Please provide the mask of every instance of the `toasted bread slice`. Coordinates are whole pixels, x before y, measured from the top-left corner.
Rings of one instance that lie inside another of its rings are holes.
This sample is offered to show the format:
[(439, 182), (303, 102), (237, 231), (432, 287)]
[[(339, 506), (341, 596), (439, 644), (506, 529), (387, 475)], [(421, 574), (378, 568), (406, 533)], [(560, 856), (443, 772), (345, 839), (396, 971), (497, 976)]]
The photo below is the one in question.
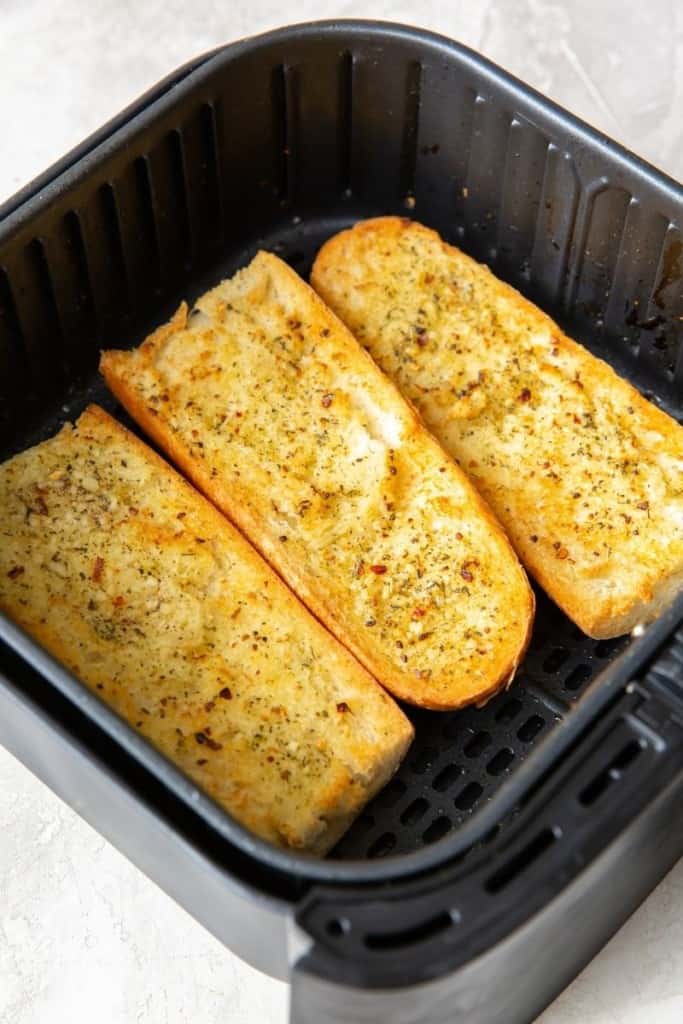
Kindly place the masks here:
[(313, 618), (233, 526), (153, 452), (99, 408), (92, 405), (71, 428), (0, 466), (0, 606), (243, 824), (276, 845), (321, 853), (329, 850), (363, 806), (393, 774), (413, 735), (406, 717), (355, 659)]
[(444, 243), (434, 231), (402, 219), (388, 217), (363, 222), (329, 240), (319, 254), (312, 273), (313, 286), (420, 411), (430, 429), (473, 480), (504, 525), (525, 565), (552, 597), (587, 634), (597, 638), (616, 636), (655, 616), (683, 585), (683, 429), (581, 346), (566, 337), (548, 316), (459, 250)]
[(526, 647), (534, 601), (526, 578), (503, 532), (467, 478), (435, 442), (396, 389), (316, 295), (284, 262), (263, 252), (244, 270), (202, 297), (189, 316), (185, 307), (134, 352), (105, 352), (100, 365), (108, 384), (130, 413), (212, 501), (233, 520), (312, 610), (388, 689), (406, 701), (438, 709), (482, 701), (511, 679)]

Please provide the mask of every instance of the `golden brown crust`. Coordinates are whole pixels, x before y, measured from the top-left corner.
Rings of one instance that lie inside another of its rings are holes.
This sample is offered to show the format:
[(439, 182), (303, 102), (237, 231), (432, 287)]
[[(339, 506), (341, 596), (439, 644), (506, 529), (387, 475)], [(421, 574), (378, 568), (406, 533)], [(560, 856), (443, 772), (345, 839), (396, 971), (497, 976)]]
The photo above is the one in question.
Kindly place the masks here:
[(0, 466), (0, 606), (250, 830), (277, 844), (319, 853), (329, 850), (365, 803), (388, 781), (411, 741), (413, 730), (404, 715), (354, 658), (315, 621), (254, 550), (223, 516), (160, 458), (99, 408), (92, 405), (72, 428)]
[(477, 701), (509, 682), (525, 650), (533, 616), (533, 596), (522, 570), (494, 516), (462, 473), (429, 436), (416, 415), (343, 326), (292, 270), (271, 254), (260, 253), (248, 268), (200, 299), (189, 319), (184, 310), (134, 352), (105, 352), (100, 366), (109, 386), (129, 412), (217, 506), (245, 533), (317, 616), (388, 689), (403, 699), (429, 708), (448, 709)]
[[(683, 585), (683, 429), (604, 364), (563, 334), (557, 325), (529, 301), (432, 231), (414, 222), (388, 217), (363, 222), (329, 240), (318, 254), (311, 278), (315, 288), (416, 406), (435, 436), (470, 475), (507, 530), (523, 562), (553, 598), (586, 633), (599, 638), (618, 635), (655, 616)], [(421, 344), (415, 344), (415, 327), (421, 331)]]

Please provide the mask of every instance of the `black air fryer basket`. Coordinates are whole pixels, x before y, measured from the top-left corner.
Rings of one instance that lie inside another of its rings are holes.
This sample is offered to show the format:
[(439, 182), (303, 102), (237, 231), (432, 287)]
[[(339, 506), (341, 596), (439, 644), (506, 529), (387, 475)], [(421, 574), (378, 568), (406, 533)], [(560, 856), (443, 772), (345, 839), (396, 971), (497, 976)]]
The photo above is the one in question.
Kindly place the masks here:
[[(675, 417), (683, 416), (683, 192), (676, 184), (466, 49), (429, 33), (377, 23), (341, 22), (294, 27), (226, 47), (180, 70), (0, 209), (0, 442), (3, 457), (45, 438), (94, 399), (125, 419), (97, 377), (99, 349), (137, 343), (177, 306), (246, 263), (258, 248), (271, 248), (305, 275), (319, 246), (331, 234), (364, 216), (402, 212), (434, 227), (516, 286)], [(639, 635), (608, 641), (590, 641), (540, 592), (533, 642), (514, 686), (482, 708), (447, 714), (410, 710), (417, 737), (402, 767), (325, 861), (275, 850), (247, 833), (54, 660), (7, 620), (0, 621), (0, 739), (10, 750), (241, 957), (292, 984), (291, 1018), (295, 1023), (352, 1022), (511, 1024), (530, 1021), (588, 961), (683, 852), (683, 598)]]

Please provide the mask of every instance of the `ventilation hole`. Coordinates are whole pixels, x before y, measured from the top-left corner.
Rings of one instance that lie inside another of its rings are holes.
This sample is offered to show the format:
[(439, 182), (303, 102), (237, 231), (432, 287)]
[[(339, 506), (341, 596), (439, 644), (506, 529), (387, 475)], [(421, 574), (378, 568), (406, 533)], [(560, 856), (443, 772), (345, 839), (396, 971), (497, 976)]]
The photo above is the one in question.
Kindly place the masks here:
[(635, 760), (643, 751), (644, 744), (636, 740), (631, 740), (614, 759), (611, 765), (612, 769), (619, 771), (623, 770)]
[(460, 810), (464, 811), (472, 809), (475, 804), (483, 792), (483, 788), (478, 782), (470, 782), (460, 793), (455, 799), (455, 806)]
[(290, 119), (291, 113), (288, 107), (287, 69), (283, 63), (273, 69), (271, 81), (271, 101), (273, 116), (273, 136), (275, 140), (276, 178), (279, 198), (283, 201), (289, 199), (290, 187), (290, 158), (289, 136), (291, 129)]
[(592, 669), (586, 664), (580, 664), (573, 669), (564, 682), (564, 688), (572, 692), (577, 690), (592, 677)]
[(394, 806), (397, 801), (405, 794), (407, 788), (406, 784), (399, 779), (392, 779), (385, 787), (378, 796), (378, 801), (381, 801), (382, 805), (388, 808)]
[(395, 949), (416, 944), (432, 938), (453, 926), (455, 922), (452, 916), (445, 911), (426, 921), (407, 929), (399, 931), (386, 933), (371, 933), (365, 936), (364, 942), (367, 947), (373, 949)]
[(606, 790), (615, 782), (619, 780), (621, 774), (640, 754), (643, 748), (638, 741), (632, 740), (619, 752), (606, 768), (601, 771), (579, 794), (579, 802), (584, 806), (592, 806)]
[(485, 889), (490, 893), (498, 893), (517, 877), (536, 860), (555, 842), (558, 836), (552, 829), (546, 828), (533, 840), (488, 879), (485, 883)]
[(203, 152), (205, 172), (205, 187), (209, 195), (208, 208), (214, 211), (213, 225), (218, 237), (222, 237), (222, 226), (224, 222), (223, 197), (221, 178), (220, 159), (216, 121), (216, 111), (213, 103), (205, 102), (200, 109), (201, 136), (203, 143)]
[(347, 919), (344, 918), (340, 919), (333, 919), (327, 922), (326, 931), (329, 936), (335, 938), (339, 938), (350, 931), (350, 923)]
[(556, 647), (545, 659), (542, 666), (544, 672), (552, 674), (558, 671), (569, 657), (570, 653), (566, 648), (560, 647)]
[(130, 282), (126, 266), (122, 227), (117, 195), (113, 185), (107, 183), (97, 190), (105, 229), (100, 235), (100, 242), (108, 241), (107, 250), (107, 277), (117, 297), (118, 314), (123, 321), (130, 316)]
[(386, 832), (381, 835), (370, 847), (367, 854), (369, 858), (379, 858), (387, 855), (396, 846), (396, 836), (390, 832)]
[(152, 287), (158, 287), (161, 280), (161, 263), (162, 245), (160, 237), (160, 226), (162, 218), (162, 214), (152, 182), (149, 158), (145, 156), (140, 156), (135, 159), (133, 166), (137, 190), (141, 200), (139, 216), (136, 220), (136, 227), (145, 240), (143, 244), (144, 250), (147, 254), (145, 261), (145, 270), (150, 276), (149, 280)]
[(533, 715), (525, 721), (517, 732), (518, 738), (526, 743), (531, 742), (542, 729), (545, 723), (543, 718), (538, 715)]
[(345, 52), (341, 57), (339, 74), (340, 78), (339, 90), (340, 94), (338, 123), (340, 132), (339, 141), (339, 147), (340, 159), (339, 163), (340, 189), (342, 195), (350, 195), (352, 188), (352, 151), (353, 97), (353, 55), (349, 52)]
[(462, 769), (455, 764), (450, 764), (441, 770), (432, 783), (433, 788), (439, 792), (442, 792), (451, 787), (456, 780), (462, 775)]
[(514, 759), (514, 752), (508, 748), (502, 748), (489, 762), (486, 769), (488, 774), (495, 776), (502, 774)]
[(584, 806), (590, 806), (596, 802), (603, 793), (609, 786), (611, 781), (608, 770), (602, 772), (590, 783), (582, 790), (579, 796), (579, 802)]
[(437, 755), (437, 751), (430, 747), (426, 747), (418, 753), (416, 757), (412, 761), (411, 766), (413, 771), (418, 774), (422, 774), (432, 767), (432, 763)]
[(474, 758), (481, 755), (491, 743), (491, 736), (488, 732), (482, 731), (474, 736), (467, 744), (464, 748), (464, 752), (467, 757)]
[(600, 640), (595, 646), (594, 651), (596, 656), (602, 659), (609, 658), (619, 646), (621, 638), (613, 638), (615, 639)]
[(184, 141), (182, 133), (177, 129), (172, 129), (166, 137), (166, 145), (169, 156), (168, 166), (172, 176), (172, 182), (174, 203), (173, 208), (173, 216), (179, 236), (178, 241), (179, 247), (178, 258), (181, 264), (188, 270), (191, 257), (191, 221), (189, 204)]
[(399, 167), (401, 196), (414, 196), (419, 121), (420, 115), (420, 102), (422, 67), (419, 62), (414, 62), (409, 66), (406, 78), (403, 124), (403, 134)]
[(420, 820), (430, 806), (429, 802), (424, 798), (416, 798), (403, 812), (400, 819), (402, 824), (412, 826)]
[(431, 843), (436, 841), (446, 835), (450, 830), (452, 826), (450, 819), (445, 816), (440, 816), (433, 821), (424, 832), (422, 838), (425, 843)]
[(499, 722), (508, 722), (515, 718), (523, 708), (522, 702), (516, 698), (512, 698), (504, 703), (502, 707), (495, 713), (495, 720)]

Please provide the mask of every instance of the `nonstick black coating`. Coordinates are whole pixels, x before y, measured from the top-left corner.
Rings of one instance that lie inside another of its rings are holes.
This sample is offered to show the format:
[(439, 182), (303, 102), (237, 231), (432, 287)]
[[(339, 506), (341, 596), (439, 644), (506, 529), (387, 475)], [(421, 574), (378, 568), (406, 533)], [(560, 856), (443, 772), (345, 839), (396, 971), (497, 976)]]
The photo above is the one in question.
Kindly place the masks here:
[[(305, 276), (321, 243), (360, 217), (392, 212), (426, 221), (536, 301), (569, 331), (677, 417), (683, 413), (681, 201), (680, 189), (464, 49), (405, 29), (341, 24), (317, 31), (306, 27), (220, 52), (69, 167), (0, 222), (0, 437), (4, 456), (48, 436), (93, 400), (127, 421), (95, 373), (98, 350), (109, 345), (132, 346), (176, 307), (243, 265), (261, 247), (278, 253)], [(331, 859), (357, 861), (417, 852), (458, 834), (568, 715), (599, 672), (606, 679), (614, 659), (630, 640), (591, 641), (540, 592), (532, 645), (513, 687), (483, 707), (449, 715), (409, 710), (417, 737), (401, 769), (336, 847)]]

